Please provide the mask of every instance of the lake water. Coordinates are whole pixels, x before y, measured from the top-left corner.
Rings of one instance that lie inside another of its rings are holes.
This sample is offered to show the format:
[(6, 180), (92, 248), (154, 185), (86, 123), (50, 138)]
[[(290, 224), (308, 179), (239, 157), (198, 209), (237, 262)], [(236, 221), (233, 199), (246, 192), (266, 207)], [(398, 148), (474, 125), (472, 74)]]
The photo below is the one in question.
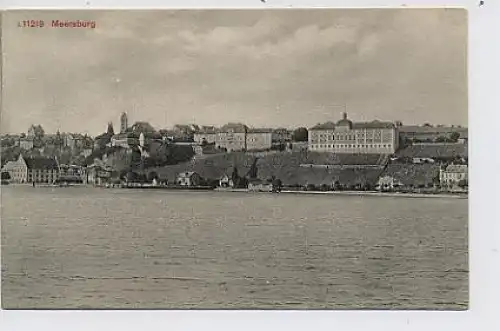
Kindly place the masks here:
[(54, 188), (12, 186), (2, 188), (2, 308), (110, 308), (313, 309), (468, 309), (468, 199), (341, 196), (162, 191), (105, 189), (80, 187)]

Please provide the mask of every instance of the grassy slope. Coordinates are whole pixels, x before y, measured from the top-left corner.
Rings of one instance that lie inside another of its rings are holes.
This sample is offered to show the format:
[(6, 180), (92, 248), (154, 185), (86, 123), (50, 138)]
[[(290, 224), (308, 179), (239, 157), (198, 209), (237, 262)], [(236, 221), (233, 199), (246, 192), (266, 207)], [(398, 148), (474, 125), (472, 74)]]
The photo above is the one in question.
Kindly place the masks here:
[[(273, 176), (281, 179), (285, 185), (330, 184), (337, 180), (346, 185), (369, 182), (375, 183), (383, 169), (328, 169), (300, 167), (300, 164), (327, 164), (331, 165), (350, 164), (358, 165), (362, 164), (369, 165), (384, 162), (385, 158), (378, 155), (335, 155), (326, 153), (302, 152), (278, 153), (260, 157), (257, 163), (258, 171), (258, 178), (267, 179)], [(210, 157), (176, 165), (153, 169), (160, 177), (173, 181), (178, 173), (184, 171), (195, 171), (205, 178), (217, 179), (226, 174), (231, 175), (234, 166), (237, 167), (239, 175), (246, 175), (255, 157), (253, 155), (241, 152), (216, 155)]]

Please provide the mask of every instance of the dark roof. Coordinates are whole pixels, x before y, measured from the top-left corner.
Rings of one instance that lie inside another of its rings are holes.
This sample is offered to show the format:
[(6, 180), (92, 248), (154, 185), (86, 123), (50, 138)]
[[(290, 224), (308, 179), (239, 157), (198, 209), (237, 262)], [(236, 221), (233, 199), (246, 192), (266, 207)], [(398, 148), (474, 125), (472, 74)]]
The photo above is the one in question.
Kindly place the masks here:
[(28, 158), (24, 158), (25, 161), (28, 169), (32, 169), (51, 170), (55, 170), (59, 168), (58, 165), (57, 160), (53, 158), (39, 157), (32, 157)]
[(416, 133), (433, 133), (440, 134), (456, 132), (462, 133), (466, 134), (468, 130), (467, 128), (461, 127), (452, 127), (446, 126), (448, 127), (442, 126), (444, 127), (422, 126), (418, 126), (414, 125), (412, 126), (403, 126), (399, 127), (399, 131), (401, 132)]
[(101, 134), (95, 137), (95, 140), (110, 138), (112, 135), (106, 132), (106, 133)]
[(393, 128), (395, 127), (394, 123), (388, 122), (384, 122), (376, 120), (375, 121), (367, 122), (357, 122), (353, 124), (353, 129), (372, 128)]
[(115, 139), (134, 138), (139, 138), (140, 133), (132, 132), (128, 132), (124, 133), (119, 133), (112, 136)]
[(331, 130), (335, 129), (335, 124), (332, 122), (326, 122), (321, 124), (319, 123), (308, 130)]
[(374, 128), (372, 129), (379, 128), (393, 128), (395, 127), (394, 123), (388, 122), (384, 122), (376, 120), (369, 122), (354, 122), (354, 123), (347, 119), (341, 119), (336, 124), (332, 122), (328, 122), (316, 125), (309, 130), (331, 130), (338, 126), (347, 125), (353, 129)]
[(272, 129), (268, 128), (251, 128), (246, 132), (251, 133), (272, 133), (273, 131)]
[(213, 126), (203, 126), (195, 133), (204, 134), (215, 134), (217, 131), (217, 129)]
[(354, 123), (346, 118), (345, 118), (343, 119), (342, 119), (338, 121), (337, 121), (336, 125), (338, 126), (342, 126), (346, 125), (350, 126), (354, 125), (352, 124)]

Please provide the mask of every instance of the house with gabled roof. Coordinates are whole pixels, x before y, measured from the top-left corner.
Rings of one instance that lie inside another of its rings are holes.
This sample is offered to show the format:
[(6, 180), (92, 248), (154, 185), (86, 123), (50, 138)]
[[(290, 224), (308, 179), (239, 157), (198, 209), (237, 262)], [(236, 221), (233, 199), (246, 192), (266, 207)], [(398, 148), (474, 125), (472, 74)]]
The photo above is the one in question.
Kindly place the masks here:
[(41, 157), (25, 157), (20, 154), (16, 161), (10, 161), (2, 168), (2, 172), (8, 172), (13, 183), (52, 183), (59, 178), (59, 166), (57, 161), (55, 158)]

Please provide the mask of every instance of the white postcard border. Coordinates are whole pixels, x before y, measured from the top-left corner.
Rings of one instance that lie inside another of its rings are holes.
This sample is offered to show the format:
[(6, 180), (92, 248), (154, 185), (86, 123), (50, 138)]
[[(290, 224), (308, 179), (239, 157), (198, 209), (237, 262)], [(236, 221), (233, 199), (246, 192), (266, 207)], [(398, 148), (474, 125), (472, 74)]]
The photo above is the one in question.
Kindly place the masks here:
[(469, 13), (469, 128), (472, 138), (470, 142), (470, 215), (469, 219), (470, 309), (466, 312), (358, 311), (200, 311), (0, 311), (0, 328), (7, 331), (20, 330), (61, 330), (76, 331), (161, 329), (176, 330), (280, 330), (285, 328), (289, 330), (410, 330), (500, 330), (499, 313), (500, 281), (500, 214), (499, 210), (500, 158), (494, 135), (500, 122), (499, 73), (500, 42), (498, 36), (500, 29), (500, 3), (495, 0), (484, 0), (482, 7), (479, 0), (452, 0), (448, 1), (414, 0), (403, 1), (380, 0), (321, 1), (247, 0), (236, 1), (224, 0), (165, 0), (125, 0), (118, 2), (107, 0), (67, 1), (45, 0), (42, 5), (39, 1), (1, 0), (0, 5), (1, 9), (41, 8), (82, 9), (117, 8), (262, 8), (349, 7), (355, 8), (364, 7), (466, 7)]

